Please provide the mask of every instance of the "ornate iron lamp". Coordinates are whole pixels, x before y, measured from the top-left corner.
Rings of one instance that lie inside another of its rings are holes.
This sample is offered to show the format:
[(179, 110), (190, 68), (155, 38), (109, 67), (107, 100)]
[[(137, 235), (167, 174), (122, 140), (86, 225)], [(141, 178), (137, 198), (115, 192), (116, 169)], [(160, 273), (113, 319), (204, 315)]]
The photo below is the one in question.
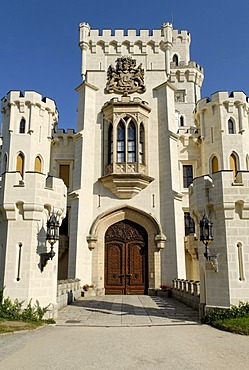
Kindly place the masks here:
[(213, 231), (212, 226), (213, 228), (213, 222), (208, 218), (206, 214), (205, 213), (200, 221), (200, 241), (202, 241), (205, 246), (205, 250), (204, 255), (207, 261), (210, 261), (212, 266), (217, 273), (218, 271), (218, 262), (217, 258), (218, 254), (212, 254), (211, 256), (209, 249), (209, 245), (213, 240)]
[(42, 272), (47, 263), (49, 259), (52, 260), (55, 255), (55, 253), (53, 249), (54, 244), (59, 240), (59, 221), (55, 213), (53, 212), (47, 222), (47, 232), (46, 239), (50, 244), (50, 252), (44, 253), (41, 254), (41, 270)]

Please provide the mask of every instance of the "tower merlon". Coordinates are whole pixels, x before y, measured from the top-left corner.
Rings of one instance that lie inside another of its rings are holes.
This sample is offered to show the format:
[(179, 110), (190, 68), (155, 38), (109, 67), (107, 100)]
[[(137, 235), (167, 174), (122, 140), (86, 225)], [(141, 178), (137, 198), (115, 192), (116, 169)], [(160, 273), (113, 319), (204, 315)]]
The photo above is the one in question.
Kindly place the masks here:
[(190, 42), (190, 35), (187, 31), (183, 31), (173, 30), (171, 23), (167, 22), (162, 25), (161, 29), (142, 29), (138, 30), (134, 29), (130, 29), (126, 30), (122, 29), (117, 29), (113, 30), (109, 29), (105, 29), (101, 30), (97, 29), (92, 29), (88, 23), (83, 22), (79, 26), (79, 44), (82, 49), (84, 45), (88, 45), (90, 42), (95, 43), (102, 41), (103, 42), (123, 42), (124, 37), (128, 38), (130, 42), (147, 42), (151, 41), (158, 42), (163, 41), (172, 43), (172, 34), (174, 34), (174, 37), (181, 39), (181, 42)]
[(205, 108), (210, 108), (214, 105), (220, 105), (225, 103), (236, 104), (239, 102), (243, 104), (248, 104), (249, 100), (245, 93), (241, 91), (235, 91), (230, 93), (230, 95), (228, 91), (219, 91), (211, 95), (211, 98), (206, 97), (200, 100), (197, 104), (197, 111), (201, 111)]
[(35, 91), (26, 91), (23, 93), (20, 91), (13, 90), (8, 92), (8, 94), (4, 97), (3, 97), (1, 101), (2, 105), (2, 110), (5, 111), (8, 106), (13, 105), (20, 106), (20, 104), (30, 105), (31, 104), (36, 105), (41, 108), (56, 115), (57, 117), (58, 113), (58, 112), (55, 101), (49, 98), (45, 97), (42, 96), (42, 95)]

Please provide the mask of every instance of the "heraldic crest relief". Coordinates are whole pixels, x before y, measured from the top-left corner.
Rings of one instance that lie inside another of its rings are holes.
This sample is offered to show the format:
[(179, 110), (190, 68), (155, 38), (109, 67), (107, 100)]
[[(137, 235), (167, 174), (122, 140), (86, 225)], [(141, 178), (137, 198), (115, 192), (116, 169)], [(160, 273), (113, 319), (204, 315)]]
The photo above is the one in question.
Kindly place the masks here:
[(106, 88), (107, 92), (112, 93), (122, 93), (127, 94), (136, 92), (141, 93), (145, 92), (146, 88), (144, 84), (144, 70), (141, 63), (136, 69), (136, 60), (132, 59), (131, 57), (127, 57), (123, 56), (116, 60), (116, 68), (112, 65), (109, 66), (107, 73), (107, 83)]

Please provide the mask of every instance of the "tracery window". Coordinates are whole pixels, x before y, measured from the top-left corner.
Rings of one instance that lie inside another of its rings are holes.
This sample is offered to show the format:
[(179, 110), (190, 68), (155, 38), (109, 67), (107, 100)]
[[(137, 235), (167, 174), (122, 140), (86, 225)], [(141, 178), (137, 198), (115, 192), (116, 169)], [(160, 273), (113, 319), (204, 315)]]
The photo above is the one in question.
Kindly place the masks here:
[(136, 131), (134, 123), (131, 121), (128, 127), (128, 162), (136, 162)]
[(119, 122), (117, 129), (117, 162), (120, 163), (125, 162), (125, 127), (123, 123), (121, 122)]
[(108, 132), (108, 164), (114, 163), (113, 162), (113, 126), (114, 125), (110, 124)]
[(144, 128), (143, 123), (140, 124), (139, 141), (139, 163), (144, 164), (145, 160), (144, 159)]

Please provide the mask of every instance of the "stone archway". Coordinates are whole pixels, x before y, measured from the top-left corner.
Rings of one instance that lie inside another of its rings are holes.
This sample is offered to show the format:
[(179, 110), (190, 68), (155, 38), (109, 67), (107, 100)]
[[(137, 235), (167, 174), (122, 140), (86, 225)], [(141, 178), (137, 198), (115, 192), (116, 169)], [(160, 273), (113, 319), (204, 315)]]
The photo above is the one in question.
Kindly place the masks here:
[(146, 230), (140, 225), (128, 220), (123, 220), (111, 225), (107, 230), (105, 236), (105, 275), (104, 279), (105, 283), (105, 294), (118, 294), (131, 295), (137, 294), (139, 295), (148, 294), (148, 238)]
[(112, 225), (123, 220), (128, 220), (140, 225), (145, 229), (148, 236), (148, 273), (147, 277), (148, 281), (148, 293), (152, 292), (160, 287), (161, 281), (161, 256), (160, 252), (164, 247), (166, 238), (162, 232), (161, 227), (157, 220), (149, 214), (133, 207), (127, 206), (110, 210), (98, 216), (91, 226), (90, 232), (87, 238), (88, 246), (93, 253), (92, 260), (92, 281), (96, 289), (98, 294), (104, 294), (105, 290), (105, 237), (107, 229)]

